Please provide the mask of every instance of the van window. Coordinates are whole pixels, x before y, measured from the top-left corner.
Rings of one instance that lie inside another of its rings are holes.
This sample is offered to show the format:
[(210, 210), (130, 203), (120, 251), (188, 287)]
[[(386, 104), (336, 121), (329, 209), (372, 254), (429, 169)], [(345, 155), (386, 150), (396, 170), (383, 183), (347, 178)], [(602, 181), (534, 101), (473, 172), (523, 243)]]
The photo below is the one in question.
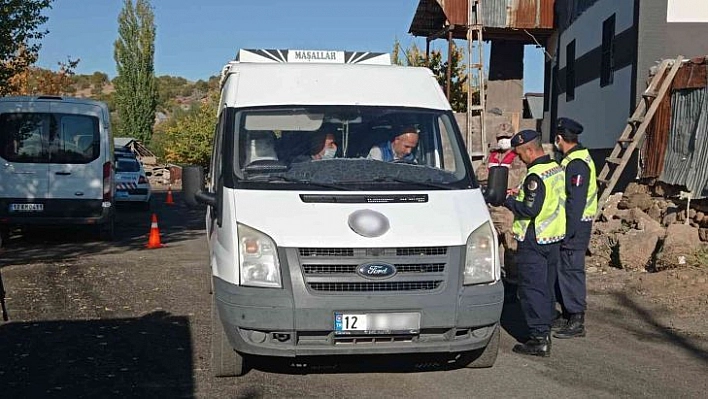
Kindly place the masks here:
[(137, 160), (130, 158), (117, 158), (117, 165), (116, 172), (140, 172), (140, 165)]
[(354, 106), (301, 106), (297, 107), (267, 107), (237, 111), (233, 121), (235, 134), (233, 172), (239, 184), (260, 189), (306, 189), (407, 190), (461, 188), (477, 186), (469, 166), (452, 114), (447, 111), (396, 107)]
[(82, 115), (38, 113), (6, 113), (0, 115), (0, 156), (8, 161), (22, 163), (39, 163), (84, 164), (99, 158), (100, 150), (99, 122), (97, 117)]

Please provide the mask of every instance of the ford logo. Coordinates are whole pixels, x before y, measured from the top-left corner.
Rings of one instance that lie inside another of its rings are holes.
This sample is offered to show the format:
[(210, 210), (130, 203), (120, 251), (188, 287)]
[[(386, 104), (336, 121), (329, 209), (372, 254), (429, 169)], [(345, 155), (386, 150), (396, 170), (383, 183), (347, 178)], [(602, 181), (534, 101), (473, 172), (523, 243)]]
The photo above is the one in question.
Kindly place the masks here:
[(397, 269), (394, 265), (386, 263), (367, 263), (358, 266), (357, 270), (357, 274), (363, 277), (370, 279), (381, 279), (393, 277), (397, 273)]

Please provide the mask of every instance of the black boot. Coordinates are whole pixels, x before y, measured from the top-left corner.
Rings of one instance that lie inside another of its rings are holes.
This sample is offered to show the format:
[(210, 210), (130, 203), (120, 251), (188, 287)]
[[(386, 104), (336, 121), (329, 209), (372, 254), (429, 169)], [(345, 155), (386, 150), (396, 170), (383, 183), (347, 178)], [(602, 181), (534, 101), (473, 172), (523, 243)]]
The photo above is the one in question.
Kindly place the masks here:
[(565, 339), (577, 337), (584, 337), (586, 334), (584, 324), (584, 313), (578, 313), (574, 314), (571, 314), (566, 326), (553, 334), (554, 337), (561, 339)]
[(546, 357), (550, 356), (551, 350), (551, 339), (549, 334), (538, 336), (533, 336), (527, 341), (523, 344), (518, 344), (514, 346), (512, 350), (517, 353), (525, 355), (537, 356)]
[(568, 319), (565, 318), (562, 313), (557, 313), (556, 317), (553, 321), (551, 326), (551, 330), (554, 331), (558, 331), (566, 327), (567, 323), (568, 323)]

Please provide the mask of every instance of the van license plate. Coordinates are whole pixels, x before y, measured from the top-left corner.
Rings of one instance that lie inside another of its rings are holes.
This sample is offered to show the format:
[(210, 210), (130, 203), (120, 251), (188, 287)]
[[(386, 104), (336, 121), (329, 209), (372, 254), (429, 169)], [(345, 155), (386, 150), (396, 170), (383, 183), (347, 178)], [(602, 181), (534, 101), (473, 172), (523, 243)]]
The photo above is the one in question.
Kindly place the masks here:
[(44, 209), (43, 204), (39, 203), (21, 203), (19, 204), (10, 204), (10, 212), (42, 212)]
[(336, 334), (354, 334), (358, 333), (367, 334), (380, 334), (403, 333), (415, 334), (419, 332), (420, 326), (420, 313), (345, 313), (335, 312), (334, 329)]

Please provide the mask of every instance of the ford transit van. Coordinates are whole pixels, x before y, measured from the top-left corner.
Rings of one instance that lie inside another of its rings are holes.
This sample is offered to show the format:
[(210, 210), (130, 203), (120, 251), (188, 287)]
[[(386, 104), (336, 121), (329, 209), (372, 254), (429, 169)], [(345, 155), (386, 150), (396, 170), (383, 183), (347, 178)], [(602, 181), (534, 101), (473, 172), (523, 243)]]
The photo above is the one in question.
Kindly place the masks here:
[(34, 97), (10, 97), (0, 98), (0, 228), (5, 239), (12, 227), (34, 225), (81, 225), (94, 226), (106, 240), (112, 238), (114, 222), (114, 173), (113, 146), (107, 106), (101, 102), (85, 99), (48, 96)]
[[(217, 376), (240, 375), (246, 371), (249, 357), (261, 355), (286, 357), (343, 355), (445, 353), (464, 366), (492, 367), (497, 355), (503, 297), (497, 237), (452, 111), (434, 76), (429, 69), (390, 65), (389, 54), (334, 51), (242, 50), (238, 58), (223, 68), (216, 134), (206, 187), (196, 190), (196, 200), (208, 205), (206, 224), (212, 277), (214, 334), (211, 363)], [(198, 174), (185, 173), (185, 188), (200, 183), (191, 181)]]

